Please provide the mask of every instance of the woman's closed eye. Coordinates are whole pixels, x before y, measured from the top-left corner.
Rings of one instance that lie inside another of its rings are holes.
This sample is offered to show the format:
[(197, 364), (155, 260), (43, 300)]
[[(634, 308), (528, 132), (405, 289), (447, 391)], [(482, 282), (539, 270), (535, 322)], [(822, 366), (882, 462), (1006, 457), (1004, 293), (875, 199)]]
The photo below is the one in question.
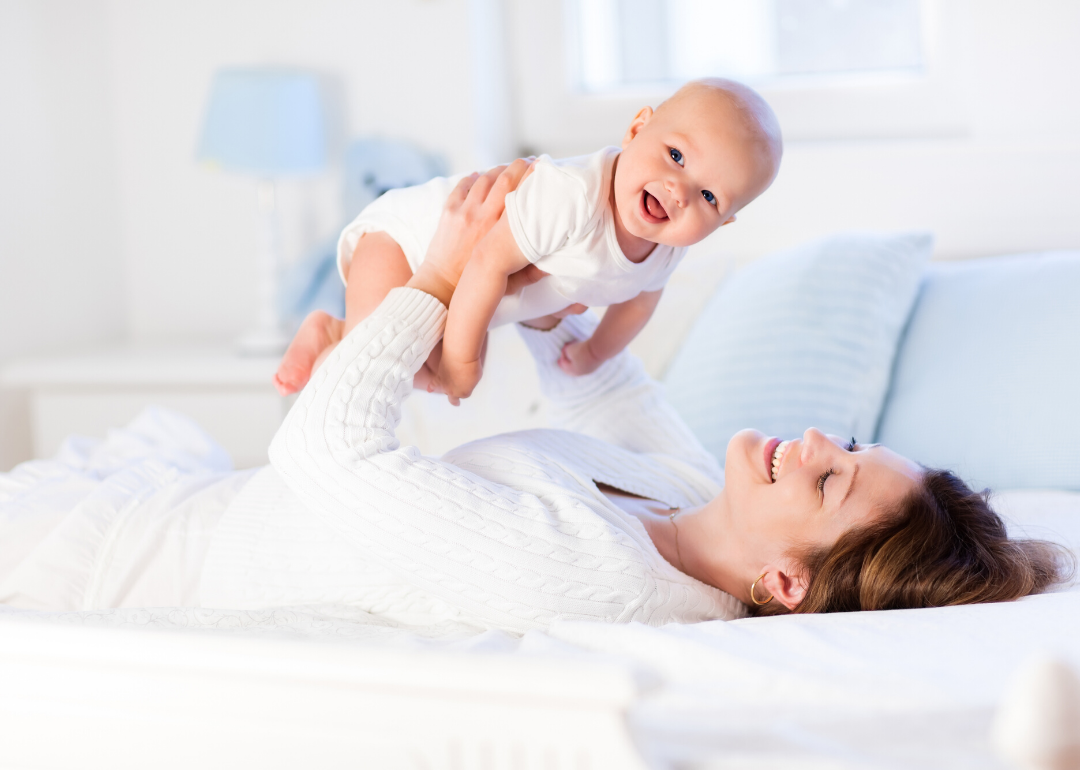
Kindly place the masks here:
[[(824, 487), (826, 482), (830, 476), (836, 473), (835, 469), (831, 467), (818, 478), (817, 487), (820, 496), (824, 497)], [(849, 452), (854, 452), (859, 444), (853, 436), (850, 441), (844, 447), (845, 450)]]
[(818, 493), (823, 497), (825, 483), (830, 476), (835, 474), (834, 468), (830, 468), (822, 474), (818, 479), (817, 488)]

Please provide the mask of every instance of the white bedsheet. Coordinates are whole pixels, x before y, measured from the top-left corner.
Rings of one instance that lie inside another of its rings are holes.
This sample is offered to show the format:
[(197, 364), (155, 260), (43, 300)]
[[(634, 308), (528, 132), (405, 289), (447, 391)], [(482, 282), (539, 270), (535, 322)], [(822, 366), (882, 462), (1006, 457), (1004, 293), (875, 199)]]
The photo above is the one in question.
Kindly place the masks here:
[[(598, 658), (630, 669), (644, 688), (627, 715), (640, 751), (655, 767), (1003, 767), (990, 751), (989, 732), (993, 712), (1017, 667), (1034, 655), (1051, 653), (1080, 667), (1080, 588), (1074, 586), (1011, 603), (919, 610), (751, 619), (659, 628), (566, 622), (518, 638), (498, 631), (481, 633), (453, 624), (405, 627), (345, 606), (295, 607), (261, 611), (167, 608), (40, 612), (0, 608), (0, 620), (91, 626), (153, 628), (173, 633), (213, 633), (247, 637), (254, 650), (263, 637), (305, 639), (329, 644), (386, 646), (417, 651), (462, 651), (488, 655)], [(193, 462), (211, 474), (223, 468), (221, 457), (195, 440), (183, 451), (171, 451), (151, 441), (140, 445), (115, 437), (108, 458), (87, 444), (67, 466), (81, 468), (64, 488), (61, 464), (37, 464), (0, 478), (0, 503), (4, 503), (6, 533), (27, 525), (17, 502), (35, 480), (50, 479), (52, 500), (74, 506), (118, 474), (149, 461), (191, 469)], [(1080, 553), (1080, 493), (1013, 491), (994, 498), (1014, 532), (1055, 540)]]

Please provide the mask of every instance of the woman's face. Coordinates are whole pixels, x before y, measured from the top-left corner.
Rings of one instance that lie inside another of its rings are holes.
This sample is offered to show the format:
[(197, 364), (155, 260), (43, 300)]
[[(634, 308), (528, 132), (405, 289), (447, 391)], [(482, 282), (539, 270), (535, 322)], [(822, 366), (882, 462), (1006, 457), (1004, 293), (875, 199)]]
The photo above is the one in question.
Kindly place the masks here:
[(923, 471), (918, 465), (880, 445), (851, 444), (849, 440), (810, 428), (799, 438), (783, 442), (752, 430), (741, 431), (730, 440), (726, 451), (725, 486), (722, 496), (726, 497), (727, 526), (745, 551), (764, 566), (783, 560), (792, 547), (810, 546), (831, 547), (848, 529), (868, 525), (914, 490)]

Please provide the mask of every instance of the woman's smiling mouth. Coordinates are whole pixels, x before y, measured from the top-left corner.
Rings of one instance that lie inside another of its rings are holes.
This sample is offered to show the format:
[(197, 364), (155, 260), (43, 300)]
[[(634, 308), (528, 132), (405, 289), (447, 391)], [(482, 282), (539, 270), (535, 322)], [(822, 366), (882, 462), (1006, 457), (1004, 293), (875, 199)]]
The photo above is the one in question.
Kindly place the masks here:
[(775, 446), (770, 465), (770, 471), (771, 481), (775, 483), (778, 479), (778, 474), (784, 458), (788, 449), (792, 445), (792, 440), (781, 441)]
[(668, 217), (666, 211), (659, 201), (647, 191), (643, 190), (641, 201), (642, 218), (647, 222), (655, 224), (660, 222), (667, 221)]

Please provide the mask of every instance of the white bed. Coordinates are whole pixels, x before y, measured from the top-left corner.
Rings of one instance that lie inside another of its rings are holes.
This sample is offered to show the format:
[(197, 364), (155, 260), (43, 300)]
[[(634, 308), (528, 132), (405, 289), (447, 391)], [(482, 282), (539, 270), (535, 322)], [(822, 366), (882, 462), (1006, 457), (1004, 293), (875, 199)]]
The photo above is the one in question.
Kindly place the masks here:
[[(8, 609), (0, 612), (0, 717), (4, 767), (172, 767), (209, 766), (523, 767), (970, 768), (1005, 767), (991, 749), (992, 718), (1019, 666), (1047, 653), (1080, 667), (1080, 588), (1068, 588), (1012, 603), (922, 610), (752, 619), (658, 628), (566, 622), (521, 637), (448, 625), (407, 628), (341, 605), (257, 611), (162, 608), (43, 613)], [(1080, 548), (1080, 493), (1026, 490), (1000, 494), (996, 502), (1016, 530)], [(140, 460), (130, 453), (113, 471)]]
[[(49, 613), (0, 609), (0, 768), (152, 767), (690, 768), (1006, 768), (991, 739), (998, 708), (1018, 702), (1012, 692), (1019, 671), (1049, 657), (1080, 669), (1080, 587), (1073, 585), (1011, 603), (949, 608), (755, 619), (658, 628), (566, 622), (521, 637), (451, 625), (404, 627), (344, 606), (290, 607), (260, 611), (153, 608)], [(1031, 446), (1016, 449), (1027, 471), (1044, 469), (1074, 479), (1075, 417), (1068, 366), (1077, 324), (1060, 309), (1073, 311), (1080, 256), (1051, 262), (1032, 260), (1027, 284), (1014, 276), (1027, 262), (1000, 263), (1007, 276), (993, 292), (974, 280), (986, 309), (982, 316), (950, 295), (937, 304), (955, 315), (928, 325), (925, 337), (951, 351), (968, 344), (963, 371), (942, 375), (937, 361), (910, 355), (909, 369), (926, 380), (906, 383), (907, 393), (927, 391), (893, 421), (946, 446), (925, 426), (946, 382), (958, 392), (944, 407), (966, 420), (946, 435), (956, 447), (998, 447), (1003, 462), (1026, 425)], [(434, 454), (476, 435), (541, 425), (544, 411), (533, 383), (517, 376), (529, 367), (525, 351), (494, 335), (487, 385), (514, 383), (514, 404), (424, 409), (422, 397), (407, 405), (399, 434)], [(1080, 492), (1024, 490), (1000, 493), (994, 501), (1014, 533), (1056, 540), (1080, 555)], [(639, 342), (675, 328), (679, 339), (720, 278), (691, 260), (670, 288), (674, 299)], [(88, 481), (66, 504), (74, 506), (147, 457), (148, 445), (117, 436)], [(218, 473), (228, 465), (218, 449), (190, 433), (182, 447), (153, 447), (154, 462)], [(1029, 397), (1002, 396), (994, 388), (1004, 372), (1032, 371)], [(673, 350), (670, 337), (641, 352), (654, 374), (664, 368)], [(1029, 306), (1020, 310), (1006, 290), (1028, 285)], [(63, 479), (63, 467), (45, 464), (23, 470)], [(770, 310), (800, 303), (743, 299)], [(1044, 286), (1063, 287), (1057, 304), (1046, 302)], [(984, 318), (1001, 318), (1002, 328), (983, 334)], [(91, 446), (74, 441), (66, 452), (86, 455)], [(826, 305), (848, 309), (851, 300), (832, 298)], [(928, 319), (935, 307), (923, 302), (916, 313)], [(1048, 265), (1058, 271), (1052, 279), (1034, 272)]]

